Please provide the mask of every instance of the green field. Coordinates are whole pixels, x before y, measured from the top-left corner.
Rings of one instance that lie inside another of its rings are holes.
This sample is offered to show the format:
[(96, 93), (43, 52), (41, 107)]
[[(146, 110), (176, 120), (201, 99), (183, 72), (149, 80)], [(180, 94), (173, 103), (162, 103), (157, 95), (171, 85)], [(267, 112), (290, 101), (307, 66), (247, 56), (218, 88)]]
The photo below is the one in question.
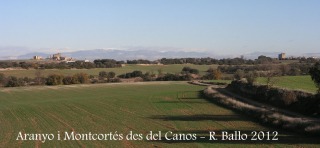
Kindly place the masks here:
[[(182, 67), (188, 66), (192, 68), (195, 68), (199, 70), (200, 74), (205, 74), (205, 71), (210, 67), (216, 68), (218, 66), (216, 65), (204, 65), (184, 64), (163, 65), (142, 65), (130, 64), (126, 64), (126, 65), (120, 68), (105, 68), (85, 69), (61, 69), (63, 70), (55, 69), (47, 69), (42, 72), (44, 76), (45, 76), (49, 74), (56, 74), (71, 75), (82, 72), (86, 73), (90, 75), (94, 75), (96, 76), (98, 75), (100, 71), (105, 71), (109, 72), (112, 71), (119, 75), (124, 73), (131, 72), (135, 70), (139, 70), (143, 72), (148, 72), (152, 73), (157, 74), (159, 69), (164, 73), (179, 73), (184, 68)], [(35, 77), (35, 74), (36, 70), (34, 69), (30, 69), (28, 70), (4, 70), (0, 71), (0, 73), (3, 73), (8, 76), (27, 77), (31, 77), (31, 78)]]
[[(274, 84), (274, 86), (285, 88), (298, 90), (302, 90), (314, 93), (318, 90), (317, 89), (314, 83), (311, 78), (311, 76), (307, 75), (309, 76), (287, 76), (277, 77), (273, 78), (277, 81)], [(262, 84), (266, 84), (266, 78), (265, 78), (262, 77), (257, 79), (257, 82)]]
[(1, 88), (0, 93), (0, 143), (1, 147), (232, 147), (236, 146), (243, 147), (309, 147), (315, 147), (318, 139), (288, 134), (279, 130), (279, 141), (209, 141), (204, 139), (200, 139), (196, 141), (129, 141), (125, 140), (117, 141), (62, 141), (54, 140), (43, 143), (36, 141), (17, 141), (15, 140), (19, 132), (28, 133), (57, 133), (57, 131), (65, 132), (88, 133), (105, 133), (114, 132), (126, 134), (130, 131), (146, 135), (149, 131), (162, 132), (172, 131), (176, 133), (194, 133), (198, 136), (205, 136), (207, 139), (210, 131), (220, 132), (224, 130), (238, 130), (249, 135), (251, 131), (272, 131), (276, 130), (261, 125), (255, 122), (250, 118), (225, 108), (221, 107), (198, 96), (198, 91), (205, 89), (201, 86), (190, 85), (185, 82), (149, 82), (151, 83), (113, 84), (81, 85), (59, 86), (46, 86), (11, 88)]

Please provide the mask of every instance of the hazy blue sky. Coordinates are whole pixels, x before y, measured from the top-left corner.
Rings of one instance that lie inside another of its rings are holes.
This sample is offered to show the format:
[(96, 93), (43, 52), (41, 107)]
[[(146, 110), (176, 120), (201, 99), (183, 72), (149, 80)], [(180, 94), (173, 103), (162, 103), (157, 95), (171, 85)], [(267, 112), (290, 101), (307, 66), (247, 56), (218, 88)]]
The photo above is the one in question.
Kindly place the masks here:
[(169, 49), (194, 50), (205, 50), (222, 54), (239, 54), (257, 51), (283, 51), (288, 53), (311, 52), (320, 52), (320, 0), (60, 0), (0, 0), (0, 51), (15, 48), (43, 51), (53, 49), (60, 49), (77, 50), (103, 48), (117, 48), (146, 47), (152, 49)]

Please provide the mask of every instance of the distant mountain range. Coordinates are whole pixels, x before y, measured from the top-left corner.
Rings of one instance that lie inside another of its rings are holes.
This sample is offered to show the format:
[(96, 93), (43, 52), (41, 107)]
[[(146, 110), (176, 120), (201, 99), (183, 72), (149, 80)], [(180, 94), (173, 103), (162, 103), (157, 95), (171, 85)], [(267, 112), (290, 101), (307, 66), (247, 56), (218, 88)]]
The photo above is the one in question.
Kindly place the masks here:
[[(146, 49), (138, 50), (129, 50), (107, 49), (95, 49), (93, 50), (85, 50), (70, 52), (63, 52), (62, 55), (65, 56), (70, 57), (81, 60), (88, 59), (88, 60), (101, 59), (109, 59), (124, 60), (143, 59), (154, 60), (164, 58), (184, 58), (188, 57), (195, 58), (201, 58), (210, 57), (219, 59), (224, 58), (230, 58), (239, 57), (242, 55), (219, 55), (208, 52), (184, 51), (164, 51), (144, 50)], [(34, 56), (40, 56), (46, 58), (54, 53), (34, 52), (28, 52), (28, 53), (16, 56), (12, 56), (6, 55), (0, 58), (0, 60), (27, 59), (31, 59)], [(280, 52), (255, 52), (247, 54), (243, 54), (244, 58), (249, 59), (256, 59), (258, 56), (263, 55), (270, 57), (276, 58)], [(306, 53), (298, 55), (291, 54), (287, 54), (287, 57), (292, 56), (318, 57), (320, 57), (320, 53)]]
[[(196, 58), (205, 57), (211, 57), (214, 55), (209, 53), (203, 52), (198, 52), (176, 51), (168, 51), (160, 52), (162, 51), (142, 50), (133, 50), (135, 51), (127, 50), (110, 50), (100, 49), (96, 49), (94, 50), (86, 50), (62, 53), (63, 56), (71, 57), (77, 59), (86, 59), (90, 60), (99, 59), (111, 59), (122, 60), (143, 59), (154, 60), (162, 58), (173, 58), (192, 57)], [(32, 52), (32, 53), (25, 54), (20, 56), (17, 56), (17, 59), (29, 59), (36, 55), (45, 58), (50, 56), (52, 54), (36, 52)]]

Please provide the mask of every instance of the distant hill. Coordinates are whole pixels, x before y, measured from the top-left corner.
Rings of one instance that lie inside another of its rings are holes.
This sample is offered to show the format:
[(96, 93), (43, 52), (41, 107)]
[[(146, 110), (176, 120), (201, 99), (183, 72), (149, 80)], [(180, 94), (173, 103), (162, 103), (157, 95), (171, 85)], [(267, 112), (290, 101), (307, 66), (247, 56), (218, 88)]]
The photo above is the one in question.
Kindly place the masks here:
[[(185, 58), (189, 57), (193, 58), (210, 57), (219, 59), (226, 58), (233, 58), (242, 56), (240, 55), (218, 55), (208, 52), (184, 51), (159, 51), (142, 49), (140, 50), (133, 50), (103, 49), (95, 49), (93, 50), (85, 50), (70, 52), (62, 52), (62, 55), (65, 56), (70, 57), (81, 60), (87, 59), (91, 61), (95, 59), (108, 59), (125, 60), (142, 59), (155, 60), (163, 58)], [(36, 55), (46, 58), (54, 53), (34, 52), (29, 53), (18, 56), (6, 56), (0, 57), (0, 60), (17, 59), (30, 59)], [(257, 59), (259, 55), (264, 55), (269, 57), (276, 58), (282, 52), (253, 52), (246, 54), (241, 54), (247, 59)], [(320, 57), (320, 53), (306, 53), (297, 55), (293, 54), (287, 53), (287, 57), (291, 56)]]
[[(282, 53), (280, 52), (255, 52), (251, 53), (242, 55), (247, 59), (256, 59), (259, 57), (257, 56), (263, 55), (274, 58), (277, 58), (278, 56), (278, 54)], [(301, 54), (291, 53), (286, 53), (286, 57), (292, 57), (290, 56), (297, 57), (316, 57), (320, 58), (320, 53), (305, 53)]]
[[(105, 58), (111, 59), (122, 60), (143, 59), (154, 60), (162, 58), (173, 58), (192, 57), (196, 58), (203, 57), (209, 57), (214, 55), (204, 52), (197, 52), (175, 51), (164, 51), (166, 52), (147, 50), (136, 50), (132, 51), (128, 50), (110, 50), (100, 49), (96, 49), (94, 50), (86, 50), (71, 52), (62, 53), (63, 56), (72, 57), (72, 58), (81, 59), (86, 59), (90, 60), (99, 59), (107, 59)], [(36, 55), (38, 56), (42, 56), (44, 58), (48, 57), (50, 54), (46, 53), (34, 52), (26, 54), (16, 57), (19, 59), (29, 59)]]
[(273, 58), (277, 58), (278, 56), (278, 54), (282, 53), (280, 52), (254, 52), (247, 54), (243, 54), (244, 58), (249, 59), (256, 59), (261, 55), (262, 55)]
[(17, 57), (19, 59), (32, 59), (34, 55), (35, 56), (41, 56), (42, 58), (46, 58), (52, 54), (47, 53), (37, 52), (30, 52), (32, 53), (28, 53)]

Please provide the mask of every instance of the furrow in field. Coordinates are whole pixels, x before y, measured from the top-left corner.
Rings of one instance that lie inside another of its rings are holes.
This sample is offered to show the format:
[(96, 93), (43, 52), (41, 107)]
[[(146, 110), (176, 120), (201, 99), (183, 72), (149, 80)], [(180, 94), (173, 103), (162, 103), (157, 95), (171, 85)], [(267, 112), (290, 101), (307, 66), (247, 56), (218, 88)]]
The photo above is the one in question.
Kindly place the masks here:
[(0, 135), (2, 135), (4, 136), (0, 136), (0, 145), (4, 146), (8, 144), (10, 142), (11, 138), (13, 135), (13, 126), (12, 128), (10, 121), (8, 120), (4, 120), (6, 119), (2, 111), (0, 113), (0, 122), (1, 128)]
[[(65, 121), (59, 117), (57, 116), (59, 115), (55, 115), (52, 113), (46, 112), (46, 116), (47, 115), (55, 119), (67, 127), (72, 131), (76, 132), (73, 126), (72, 126)], [(79, 146), (84, 147), (84, 146), (81, 141), (75, 141), (77, 142)]]
[[(124, 112), (131, 114), (131, 117), (129, 116), (126, 117), (135, 118), (133, 117), (135, 116), (139, 117), (143, 119), (147, 118), (146, 117), (146, 116), (132, 112), (125, 110), (122, 109), (114, 105), (107, 104), (102, 102), (99, 102), (99, 104), (107, 105), (109, 107), (113, 108), (115, 110), (119, 110), (119, 109)], [(148, 120), (148, 122), (156, 123), (156, 124), (164, 126), (170, 129), (171, 129), (175, 130), (176, 128), (172, 126), (168, 125), (152, 120)], [(135, 121), (134, 119), (132, 120)], [(133, 114), (134, 116), (132, 116)]]

